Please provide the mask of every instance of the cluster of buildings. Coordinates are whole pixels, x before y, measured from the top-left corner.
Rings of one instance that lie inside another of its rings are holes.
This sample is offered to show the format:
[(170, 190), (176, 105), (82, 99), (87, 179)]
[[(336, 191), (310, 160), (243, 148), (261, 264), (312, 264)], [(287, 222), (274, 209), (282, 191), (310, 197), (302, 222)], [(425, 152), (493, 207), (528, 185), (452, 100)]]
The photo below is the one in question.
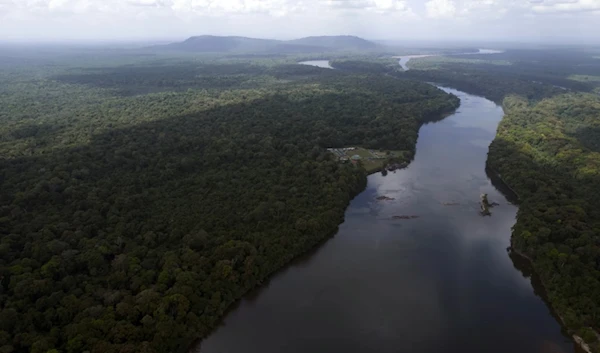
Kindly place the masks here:
[(348, 151), (354, 151), (358, 148), (354, 147), (346, 147), (344, 148), (328, 148), (327, 150), (332, 153), (336, 155), (339, 159), (340, 161), (345, 162), (349, 160), (353, 161), (357, 161), (361, 159), (362, 158), (358, 155), (354, 155), (350, 158), (347, 154)]
[(347, 151), (353, 151), (357, 149), (356, 147), (346, 147), (344, 148), (327, 148), (328, 151), (338, 155), (345, 155)]

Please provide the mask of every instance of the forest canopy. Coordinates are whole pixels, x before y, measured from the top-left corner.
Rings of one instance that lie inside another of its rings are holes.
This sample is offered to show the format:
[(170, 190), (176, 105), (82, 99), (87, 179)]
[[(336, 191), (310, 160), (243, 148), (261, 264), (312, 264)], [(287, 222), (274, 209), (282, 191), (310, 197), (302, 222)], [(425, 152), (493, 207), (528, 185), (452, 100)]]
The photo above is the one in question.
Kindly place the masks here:
[(3, 62), (0, 78), (0, 352), (51, 353), (169, 352), (185, 350), (194, 339), (207, 335), (235, 300), (294, 258), (335, 233), (348, 203), (367, 183), (362, 167), (338, 162), (325, 148), (353, 145), (413, 152), (420, 124), (457, 108), (459, 99), (428, 84), (378, 75), (345, 73), (265, 59), (243, 64), (235, 60), (193, 59), (106, 58), (104, 67), (96, 58), (91, 64), (69, 56), (28, 62)]
[(582, 93), (557, 96), (534, 103), (515, 96), (507, 97), (504, 103), (506, 115), (500, 125), (497, 136), (490, 148), (488, 164), (519, 194), (520, 206), (512, 240), (514, 248), (531, 259), (546, 288), (551, 305), (561, 317), (567, 327), (582, 337), (598, 351), (596, 332), (600, 327), (600, 188), (600, 109), (600, 97)]
[(556, 49), (529, 50), (519, 49), (491, 55), (472, 55), (422, 58), (409, 62), (411, 70), (396, 75), (448, 85), (475, 94), (482, 95), (503, 105), (505, 116), (499, 126), (497, 135), (489, 149), (488, 166), (519, 195), (519, 211), (512, 237), (512, 249), (530, 259), (546, 290), (549, 302), (567, 329), (581, 337), (596, 352), (600, 352), (600, 204), (600, 99), (600, 81), (594, 79), (600, 75), (600, 62), (589, 49), (560, 50)]

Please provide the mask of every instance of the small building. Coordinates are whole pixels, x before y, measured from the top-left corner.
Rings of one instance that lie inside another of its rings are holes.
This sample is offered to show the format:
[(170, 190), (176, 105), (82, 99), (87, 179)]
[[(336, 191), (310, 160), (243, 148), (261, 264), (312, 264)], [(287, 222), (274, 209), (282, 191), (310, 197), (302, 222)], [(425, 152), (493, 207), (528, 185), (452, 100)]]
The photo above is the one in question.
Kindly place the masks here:
[(356, 161), (361, 160), (361, 157), (358, 155), (353, 155), (351, 158), (351, 159)]
[(346, 156), (342, 156), (338, 159), (343, 162), (346, 162), (350, 159)]

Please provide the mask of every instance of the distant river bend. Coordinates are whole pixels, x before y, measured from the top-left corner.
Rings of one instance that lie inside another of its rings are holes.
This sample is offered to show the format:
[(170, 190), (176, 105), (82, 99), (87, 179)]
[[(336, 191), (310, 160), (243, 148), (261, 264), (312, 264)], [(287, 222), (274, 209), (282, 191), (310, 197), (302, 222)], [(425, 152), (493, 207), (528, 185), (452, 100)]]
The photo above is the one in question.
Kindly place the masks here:
[[(253, 353), (408, 352), (412, 353), (479, 352), (572, 352), (574, 348), (544, 303), (534, 292), (529, 278), (516, 268), (506, 252), (517, 210), (496, 187), (485, 171), (487, 152), (503, 114), (502, 109), (489, 100), (445, 87), (440, 88), (461, 98), (461, 106), (454, 114), (439, 122), (426, 124), (420, 129), (415, 158), (408, 168), (384, 176), (377, 174), (369, 176), (367, 189), (352, 201), (337, 235), (311, 254), (297, 261), (271, 279), (268, 284), (251, 294), (226, 316), (223, 325), (200, 344), (200, 353)], [(489, 193), (489, 200), (501, 204), (492, 209), (492, 217), (482, 217), (478, 214), (480, 193)], [(415, 215), (419, 218), (396, 219), (404, 215)], [(386, 196), (387, 200), (376, 200), (380, 196)]]

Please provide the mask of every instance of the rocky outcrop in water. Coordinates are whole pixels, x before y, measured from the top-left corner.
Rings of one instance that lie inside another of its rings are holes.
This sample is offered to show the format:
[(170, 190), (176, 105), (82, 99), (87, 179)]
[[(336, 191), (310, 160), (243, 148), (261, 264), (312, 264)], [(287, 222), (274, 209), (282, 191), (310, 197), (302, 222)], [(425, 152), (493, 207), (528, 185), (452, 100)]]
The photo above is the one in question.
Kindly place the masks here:
[(376, 198), (379, 201), (388, 201), (395, 200), (395, 198), (393, 198), (385, 196), (380, 196)]
[(482, 216), (491, 216), (491, 212), (490, 209), (494, 207), (499, 205), (498, 203), (494, 202), (490, 202), (488, 199), (488, 195), (486, 194), (481, 194), (481, 200), (480, 202), (481, 210), (480, 212)]
[(415, 219), (420, 218), (420, 216), (414, 215), (395, 215), (397, 216), (393, 216), (392, 219), (396, 220), (400, 219), (404, 220)]

